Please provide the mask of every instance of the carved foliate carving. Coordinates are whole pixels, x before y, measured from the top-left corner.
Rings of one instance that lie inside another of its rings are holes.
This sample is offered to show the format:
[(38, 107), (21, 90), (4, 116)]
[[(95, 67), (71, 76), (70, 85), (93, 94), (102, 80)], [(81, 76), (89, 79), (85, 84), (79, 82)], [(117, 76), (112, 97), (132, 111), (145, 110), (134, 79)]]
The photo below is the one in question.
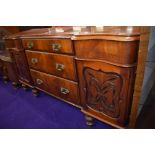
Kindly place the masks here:
[(105, 72), (101, 70), (96, 70), (86, 67), (88, 68), (84, 68), (83, 72), (86, 85), (85, 92), (86, 90), (86, 106), (92, 109), (101, 113), (103, 113), (111, 117), (115, 118), (119, 117), (120, 112), (121, 96), (120, 96), (123, 83), (123, 79), (122, 78), (119, 74), (111, 72)]

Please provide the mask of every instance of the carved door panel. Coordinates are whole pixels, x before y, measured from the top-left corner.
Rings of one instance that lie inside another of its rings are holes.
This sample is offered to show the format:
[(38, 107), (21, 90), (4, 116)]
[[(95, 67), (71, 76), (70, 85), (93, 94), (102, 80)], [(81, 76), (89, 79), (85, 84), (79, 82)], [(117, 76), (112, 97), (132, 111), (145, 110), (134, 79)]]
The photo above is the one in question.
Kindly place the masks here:
[(100, 70), (95, 70), (91, 68), (87, 67), (85, 67), (83, 71), (84, 75), (85, 86), (86, 96), (86, 105), (91, 108), (99, 112), (104, 113), (111, 117), (116, 118), (119, 116), (120, 112), (119, 103), (120, 105), (121, 100), (121, 96), (120, 94), (122, 89), (123, 81), (122, 76), (114, 72), (105, 72), (99, 69)]
[(135, 68), (125, 68), (111, 65), (101, 62), (81, 61), (77, 61), (78, 66), (79, 78), (80, 87), (81, 101), (83, 108), (86, 111), (92, 111), (94, 115), (95, 114), (102, 116), (103, 116), (104, 119), (108, 118), (107, 119), (114, 123), (123, 124), (127, 121), (129, 115), (130, 109), (130, 102), (132, 98), (132, 91), (131, 91), (133, 84), (134, 78), (133, 80), (133, 75)]
[(29, 83), (31, 83), (32, 79), (31, 81), (31, 78), (29, 70), (28, 65), (24, 52), (21, 51), (20, 53), (16, 54), (14, 54), (15, 59), (17, 67), (18, 73), (19, 78), (23, 81)]

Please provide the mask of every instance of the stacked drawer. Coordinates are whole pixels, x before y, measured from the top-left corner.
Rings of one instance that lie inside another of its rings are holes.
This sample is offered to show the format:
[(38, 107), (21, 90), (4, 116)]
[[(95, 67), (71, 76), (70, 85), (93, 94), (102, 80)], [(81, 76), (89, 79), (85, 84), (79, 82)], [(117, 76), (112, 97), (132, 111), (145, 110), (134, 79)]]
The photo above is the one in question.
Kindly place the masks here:
[(79, 105), (79, 96), (77, 79), (75, 63), (74, 56), (74, 54), (72, 46), (72, 41), (69, 39), (23, 39), (23, 45), (26, 52), (26, 54), (32, 78), (36, 88), (40, 89), (48, 93), (75, 105)]

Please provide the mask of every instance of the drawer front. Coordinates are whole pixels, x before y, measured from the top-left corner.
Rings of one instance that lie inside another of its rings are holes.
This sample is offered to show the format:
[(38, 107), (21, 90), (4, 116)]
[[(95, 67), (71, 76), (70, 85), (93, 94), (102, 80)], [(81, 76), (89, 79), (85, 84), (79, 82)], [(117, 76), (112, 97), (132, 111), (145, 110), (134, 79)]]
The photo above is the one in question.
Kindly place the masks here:
[(31, 68), (44, 72), (59, 76), (65, 78), (76, 81), (76, 74), (75, 63), (73, 57), (71, 56), (62, 55), (58, 54), (54, 54), (39, 52), (26, 51), (26, 53), (29, 65)]
[(73, 54), (72, 45), (72, 41), (69, 39), (55, 39), (57, 40), (53, 39), (55, 40), (41, 39), (26, 39), (24, 40), (23, 41), (23, 45), (25, 49), (32, 50), (37, 50), (51, 52), (60, 53)]
[(124, 65), (128, 65), (133, 64), (137, 62), (137, 56), (139, 45), (139, 41), (119, 41), (101, 40), (82, 40), (78, 41), (74, 41), (74, 45), (77, 57), (83, 59), (91, 59), (104, 60), (109, 62), (112, 63)]
[(75, 104), (79, 104), (79, 100), (78, 85), (76, 82), (71, 81), (60, 78), (44, 73), (36, 71), (31, 69), (31, 74), (34, 82), (36, 86), (37, 87), (47, 92), (63, 99), (70, 102)]
[(85, 110), (90, 112), (96, 116), (98, 116), (101, 118), (117, 125), (123, 126), (128, 122), (129, 114), (131, 106), (133, 88), (134, 82), (135, 68), (124, 68), (118, 67), (101, 62), (82, 61), (78, 61), (77, 63), (79, 79), (80, 79), (79, 84), (80, 89), (81, 103), (82, 103)]

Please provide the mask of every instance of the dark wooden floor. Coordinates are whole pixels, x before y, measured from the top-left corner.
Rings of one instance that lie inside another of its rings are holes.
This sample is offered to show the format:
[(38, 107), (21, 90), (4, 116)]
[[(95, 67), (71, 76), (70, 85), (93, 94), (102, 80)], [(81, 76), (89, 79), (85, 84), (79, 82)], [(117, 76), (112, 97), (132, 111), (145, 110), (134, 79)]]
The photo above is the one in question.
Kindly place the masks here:
[(136, 128), (141, 129), (155, 129), (155, 83), (151, 91), (150, 90), (150, 94), (149, 94), (145, 104), (144, 105), (141, 111), (141, 112), (138, 117), (136, 125)]

